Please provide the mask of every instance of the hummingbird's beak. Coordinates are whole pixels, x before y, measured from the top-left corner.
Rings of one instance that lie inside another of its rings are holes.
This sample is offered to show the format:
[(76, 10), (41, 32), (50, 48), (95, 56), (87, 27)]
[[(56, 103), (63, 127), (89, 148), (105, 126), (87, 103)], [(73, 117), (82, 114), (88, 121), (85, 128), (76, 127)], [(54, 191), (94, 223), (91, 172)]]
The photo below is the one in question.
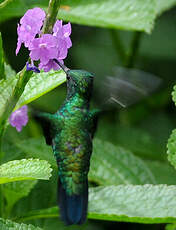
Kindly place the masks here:
[(53, 61), (57, 63), (63, 70), (66, 74), (67, 74), (67, 73), (70, 69), (65, 66), (64, 64), (60, 63), (57, 59), (53, 59)]

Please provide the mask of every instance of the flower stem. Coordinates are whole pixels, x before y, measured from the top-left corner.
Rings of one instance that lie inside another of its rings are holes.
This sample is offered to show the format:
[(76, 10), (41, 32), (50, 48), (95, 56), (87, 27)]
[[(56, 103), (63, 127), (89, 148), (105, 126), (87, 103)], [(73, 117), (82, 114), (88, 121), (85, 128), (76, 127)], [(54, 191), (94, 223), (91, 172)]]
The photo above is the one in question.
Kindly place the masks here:
[(49, 3), (48, 10), (45, 22), (44, 23), (43, 29), (43, 33), (52, 33), (52, 30), (55, 23), (58, 12), (60, 5), (60, 0), (50, 0)]
[(132, 68), (133, 67), (136, 60), (136, 59), (139, 49), (140, 42), (142, 33), (140, 32), (134, 32), (134, 37), (133, 35), (132, 41), (130, 46), (130, 50), (126, 60), (126, 64), (124, 65), (128, 68)]

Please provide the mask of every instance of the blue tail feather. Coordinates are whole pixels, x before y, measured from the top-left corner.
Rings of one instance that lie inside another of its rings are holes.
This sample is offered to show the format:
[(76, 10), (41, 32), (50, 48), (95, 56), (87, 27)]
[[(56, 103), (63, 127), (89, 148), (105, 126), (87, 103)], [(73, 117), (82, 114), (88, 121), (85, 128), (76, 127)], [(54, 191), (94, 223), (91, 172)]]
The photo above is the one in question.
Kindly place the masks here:
[(59, 179), (58, 182), (58, 198), (60, 210), (61, 218), (67, 226), (68, 225), (77, 224), (79, 225), (84, 223), (86, 219), (87, 214), (88, 198), (88, 181), (86, 181), (85, 185), (85, 189), (83, 193), (79, 195), (73, 195), (69, 196), (66, 192), (61, 183)]

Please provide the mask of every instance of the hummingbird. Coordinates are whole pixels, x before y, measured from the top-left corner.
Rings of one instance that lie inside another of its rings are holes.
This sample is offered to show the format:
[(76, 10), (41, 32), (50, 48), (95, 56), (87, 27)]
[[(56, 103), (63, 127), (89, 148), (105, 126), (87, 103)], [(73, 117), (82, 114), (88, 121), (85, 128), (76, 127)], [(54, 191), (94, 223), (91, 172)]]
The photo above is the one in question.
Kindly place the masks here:
[(84, 223), (87, 215), (88, 199), (88, 175), (90, 162), (90, 158), (92, 153), (92, 140), (96, 129), (97, 119), (100, 110), (97, 109), (90, 111), (89, 107), (93, 86), (94, 75), (84, 70), (71, 70), (56, 60), (54, 60), (66, 73), (67, 85), (67, 95), (65, 100), (59, 110), (54, 114), (39, 112), (36, 117), (42, 125), (46, 142), (47, 144), (52, 146), (53, 151), (58, 167), (58, 199), (60, 210), (61, 218), (66, 225), (77, 224), (79, 225)]
[[(65, 100), (57, 112), (54, 114), (39, 112), (34, 117), (41, 123), (46, 141), (47, 144), (52, 146), (53, 151), (58, 167), (58, 203), (59, 205), (61, 218), (67, 226), (74, 224), (80, 225), (84, 223), (87, 215), (88, 201), (88, 175), (91, 155), (92, 153), (92, 142), (96, 130), (98, 118), (102, 111), (101, 109), (96, 109), (90, 110), (90, 104), (93, 88), (94, 75), (91, 73), (84, 70), (71, 70), (57, 60), (53, 59), (64, 71), (66, 73), (67, 85), (67, 95)], [(111, 92), (108, 96), (108, 101), (117, 103), (124, 107), (135, 102), (145, 96), (150, 92), (157, 88), (160, 83), (160, 79), (152, 75), (139, 71), (136, 73), (135, 71), (131, 71), (121, 68), (115, 72), (121, 77), (114, 79), (110, 77), (105, 83), (106, 91), (108, 91), (108, 87)], [(122, 75), (125, 76), (131, 74), (132, 75), (141, 75), (135, 79), (136, 85), (132, 80), (122, 79)], [(121, 95), (128, 95), (120, 100)], [(144, 76), (144, 80), (142, 80), (142, 73)]]

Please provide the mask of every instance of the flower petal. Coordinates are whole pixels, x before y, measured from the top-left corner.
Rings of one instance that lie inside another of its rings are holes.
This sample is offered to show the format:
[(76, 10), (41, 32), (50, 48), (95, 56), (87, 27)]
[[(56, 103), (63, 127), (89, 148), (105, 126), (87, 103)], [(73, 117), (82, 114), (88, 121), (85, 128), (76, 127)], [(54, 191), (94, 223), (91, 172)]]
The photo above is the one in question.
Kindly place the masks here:
[(21, 127), (26, 125), (28, 121), (28, 117), (27, 113), (28, 109), (26, 105), (23, 106), (19, 109), (13, 112), (12, 113), (10, 117), (9, 116), (9, 121), (12, 126), (15, 127), (16, 127), (16, 129), (19, 133), (22, 129), (23, 128)]

